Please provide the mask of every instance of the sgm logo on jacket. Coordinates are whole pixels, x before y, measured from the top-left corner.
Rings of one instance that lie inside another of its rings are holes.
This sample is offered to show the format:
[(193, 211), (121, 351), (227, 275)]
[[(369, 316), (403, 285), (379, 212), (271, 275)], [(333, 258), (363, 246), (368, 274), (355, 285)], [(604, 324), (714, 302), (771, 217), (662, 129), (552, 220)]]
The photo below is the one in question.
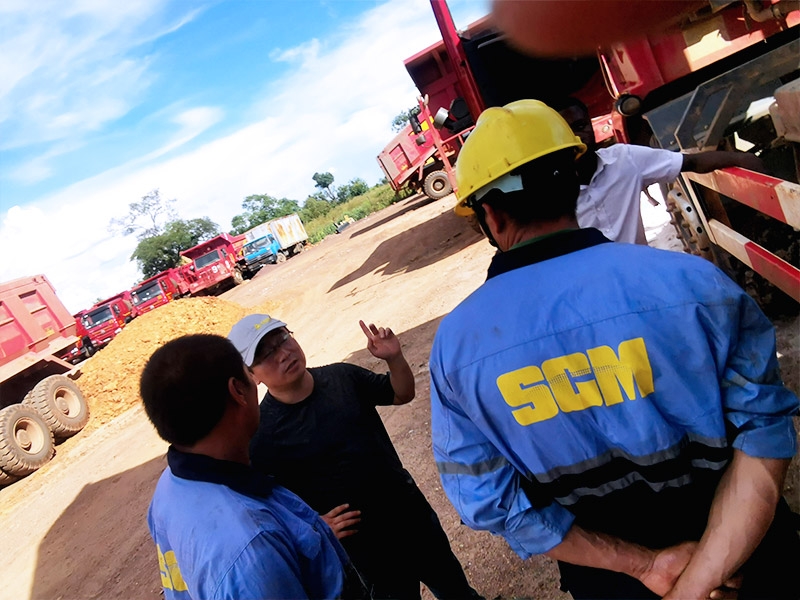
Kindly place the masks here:
[(576, 353), (545, 360), (541, 366), (531, 365), (498, 376), (496, 383), (506, 403), (516, 409), (511, 412), (523, 427), (555, 417), (560, 411), (567, 412), (578, 411), (597, 406), (609, 406), (649, 395), (654, 391), (653, 376), (644, 341), (641, 337), (620, 342), (616, 353), (610, 346), (600, 346), (589, 349), (584, 353)]

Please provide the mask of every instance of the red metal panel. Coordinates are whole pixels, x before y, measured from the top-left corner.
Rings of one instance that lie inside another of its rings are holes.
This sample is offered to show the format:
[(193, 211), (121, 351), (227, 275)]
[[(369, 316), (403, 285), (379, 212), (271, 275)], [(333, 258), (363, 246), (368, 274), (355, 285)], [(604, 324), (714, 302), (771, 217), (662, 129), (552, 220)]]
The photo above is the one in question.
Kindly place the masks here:
[(736, 167), (726, 169), (704, 174), (691, 173), (687, 175), (690, 179), (778, 220), (796, 227), (800, 227), (800, 223), (793, 223), (788, 219), (781, 202), (779, 191), (779, 186), (786, 186), (784, 180)]
[(14, 368), (11, 364), (15, 359), (28, 354), (33, 354), (50, 349), (57, 352), (73, 342), (70, 338), (75, 333), (75, 323), (73, 317), (57, 297), (51, 284), (43, 274), (32, 277), (23, 278), (0, 284), (0, 367), (10, 365), (3, 373), (14, 374)]
[(715, 14), (686, 25), (680, 30), (671, 30), (643, 39), (614, 45), (603, 52), (607, 60), (613, 83), (619, 93), (627, 92), (644, 98), (651, 91), (762, 41), (768, 37), (800, 22), (800, 11), (792, 11), (781, 21), (774, 19), (760, 23), (755, 22), (744, 14), (742, 5), (736, 3)]
[(0, 360), (24, 353), (27, 349), (27, 345), (29, 340), (19, 322), (15, 320), (8, 302), (0, 300)]
[(744, 245), (753, 269), (773, 283), (796, 301), (800, 303), (800, 270), (791, 265), (753, 242), (749, 242)]

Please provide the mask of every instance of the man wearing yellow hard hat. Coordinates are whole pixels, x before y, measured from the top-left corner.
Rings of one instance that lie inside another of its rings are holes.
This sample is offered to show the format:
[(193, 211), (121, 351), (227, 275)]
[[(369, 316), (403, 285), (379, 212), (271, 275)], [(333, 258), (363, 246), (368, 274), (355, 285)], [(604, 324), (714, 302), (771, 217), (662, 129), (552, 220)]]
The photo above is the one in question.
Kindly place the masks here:
[(794, 568), (800, 563), (800, 541), (780, 489), (797, 442), (791, 417), (798, 412), (798, 398), (780, 382), (772, 325), (752, 300), (712, 264), (697, 257), (635, 245), (610, 243), (597, 229), (579, 229), (574, 213), (579, 190), (574, 160), (586, 149), (559, 114), (538, 101), (525, 100), (484, 111), (461, 151), (456, 168), (458, 187), (456, 214), (475, 217), (491, 243), (498, 248), (484, 284), (442, 320), (430, 358), (433, 450), (445, 491), (466, 525), (503, 536), (518, 556), (545, 554), (559, 561), (563, 589), (579, 598), (799, 598)]

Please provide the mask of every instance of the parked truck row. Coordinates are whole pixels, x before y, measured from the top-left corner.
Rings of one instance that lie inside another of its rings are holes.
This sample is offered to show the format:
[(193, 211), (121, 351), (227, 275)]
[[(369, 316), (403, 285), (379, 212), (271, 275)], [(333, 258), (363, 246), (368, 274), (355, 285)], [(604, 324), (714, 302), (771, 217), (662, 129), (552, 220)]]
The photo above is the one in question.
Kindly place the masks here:
[(419, 111), (379, 155), (378, 161), (395, 190), (404, 185), (421, 188), (434, 199), (456, 187), (452, 167), (463, 139), (484, 109), (531, 97), (551, 104), (572, 95), (588, 106), (598, 143), (635, 143), (689, 153), (720, 149), (756, 152), (772, 176), (733, 167), (705, 175), (685, 174), (663, 191), (673, 223), (687, 250), (724, 265), (733, 256), (734, 268), (749, 268), (800, 303), (799, 235), (800, 223), (800, 84), (797, 58), (800, 54), (800, 10), (789, 0), (711, 1), (684, 19), (678, 28), (598, 49), (595, 56), (564, 59), (543, 59), (520, 54), (486, 18), (458, 31), (444, 0), (430, 0), (443, 39), (405, 60), (406, 69), (420, 92)]
[(181, 253), (183, 264), (152, 276), (132, 288), (100, 301), (87, 309), (72, 315), (56, 295), (53, 286), (44, 275), (21, 278), (0, 285), (0, 486), (7, 485), (33, 472), (49, 461), (55, 453), (55, 444), (80, 431), (90, 419), (87, 402), (70, 375), (75, 373), (74, 364), (103, 348), (135, 318), (179, 298), (215, 294), (255, 275), (263, 265), (282, 261), (304, 250), (308, 237), (298, 215), (294, 214), (265, 223), (239, 236), (221, 234)]
[(163, 271), (139, 283), (135, 287), (98, 302), (91, 307), (74, 315), (79, 343), (60, 355), (62, 359), (75, 363), (89, 357), (104, 347), (133, 319), (181, 297), (216, 295), (252, 277), (265, 265), (283, 261), (304, 249), (308, 236), (298, 214), (292, 214), (260, 225), (238, 236), (223, 233), (182, 252), (180, 266)]

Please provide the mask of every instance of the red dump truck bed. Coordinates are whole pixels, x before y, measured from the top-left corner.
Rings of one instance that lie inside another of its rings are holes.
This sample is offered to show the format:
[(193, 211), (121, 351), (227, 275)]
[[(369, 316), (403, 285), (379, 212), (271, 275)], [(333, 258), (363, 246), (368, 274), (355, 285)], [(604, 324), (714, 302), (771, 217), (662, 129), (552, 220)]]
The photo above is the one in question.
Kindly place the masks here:
[[(54, 288), (44, 275), (37, 275), (0, 284), (0, 383), (5, 381), (45, 360), (52, 360), (53, 354), (59, 354), (77, 342), (75, 318), (57, 297)], [(0, 406), (6, 403), (0, 400)]]

